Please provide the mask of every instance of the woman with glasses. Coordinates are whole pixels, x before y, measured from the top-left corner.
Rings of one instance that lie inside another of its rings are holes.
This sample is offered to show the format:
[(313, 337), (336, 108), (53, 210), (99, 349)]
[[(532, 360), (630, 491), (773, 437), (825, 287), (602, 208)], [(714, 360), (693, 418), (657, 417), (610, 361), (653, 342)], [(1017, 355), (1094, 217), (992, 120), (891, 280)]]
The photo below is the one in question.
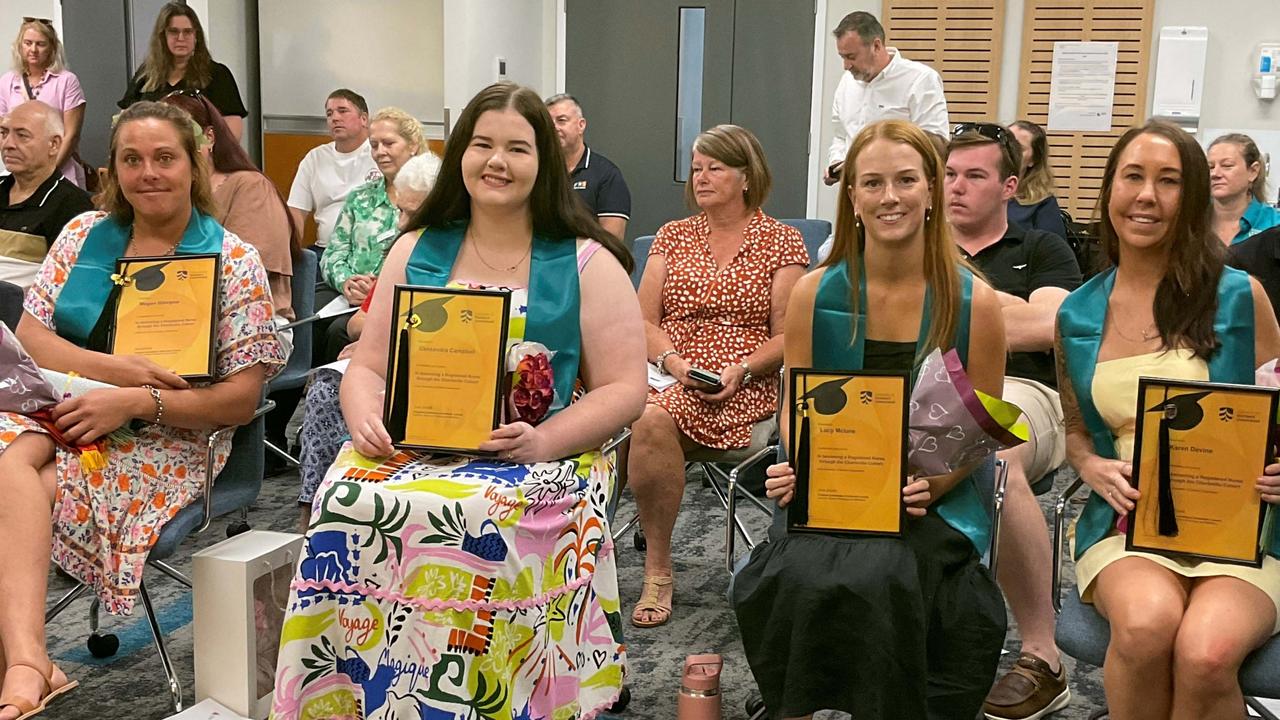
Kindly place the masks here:
[(1049, 163), (1049, 151), (1046, 133), (1041, 126), (1026, 120), (1019, 120), (1010, 125), (1007, 131), (1012, 133), (1021, 147), (1022, 159), (1017, 193), (1013, 201), (1007, 204), (1008, 221), (1027, 229), (1036, 229), (1051, 232), (1067, 240), (1067, 231), (1059, 204), (1055, 198), (1056, 188), (1055, 178)]
[(204, 95), (222, 115), (237, 142), (243, 135), (243, 120), (248, 114), (231, 71), (224, 65), (213, 60), (210, 54), (201, 23), (194, 10), (181, 2), (168, 2), (161, 9), (154, 27), (147, 56), (132, 78), (125, 94), (117, 104), (123, 109), (141, 100), (159, 100), (177, 90), (195, 90)]
[(63, 46), (50, 20), (42, 18), (24, 17), (12, 47), (12, 69), (0, 76), (0, 117), (6, 116), (12, 109), (29, 100), (38, 100), (60, 111), (63, 116), (64, 131), (62, 143), (56, 163), (64, 176), (82, 188), (86, 187), (86, 173), (76, 153), (77, 145), (83, 122), (86, 100), (76, 75), (67, 68)]

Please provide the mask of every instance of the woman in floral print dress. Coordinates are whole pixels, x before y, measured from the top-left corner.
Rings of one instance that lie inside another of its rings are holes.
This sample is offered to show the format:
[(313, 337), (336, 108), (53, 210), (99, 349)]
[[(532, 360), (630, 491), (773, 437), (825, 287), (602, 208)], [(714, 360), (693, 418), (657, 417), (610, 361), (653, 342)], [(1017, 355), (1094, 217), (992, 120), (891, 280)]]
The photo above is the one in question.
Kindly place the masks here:
[[(17, 335), (36, 362), (47, 369), (77, 373), (118, 386), (64, 401), (52, 410), (56, 424), (70, 442), (90, 442), (131, 421), (139, 427), (127, 443), (108, 442), (105, 468), (87, 472), (75, 454), (56, 448), (41, 426), (26, 416), (0, 412), (0, 548), (0, 642), (6, 663), (0, 718), (13, 720), (71, 684), (47, 656), (43, 632), (43, 613), (49, 557), (76, 578), (91, 585), (110, 613), (130, 613), (138, 595), (145, 559), (165, 523), (194, 498), (204, 480), (207, 439), (212, 428), (250, 421), (266, 379), (284, 365), (283, 351), (275, 335), (266, 273), (256, 251), (211, 219), (211, 195), (189, 115), (175, 107), (143, 101), (123, 112), (112, 133), (105, 199), (107, 212), (87, 213), (71, 221), (53, 246), (26, 300)], [(193, 385), (142, 356), (110, 356), (93, 330), (105, 307), (116, 257), (220, 252), (222, 294), (216, 330), (216, 381)], [(229, 439), (216, 447), (214, 473), (221, 469), (230, 448)]]
[[(485, 89), (467, 105), (449, 139), (437, 183), (406, 234), (395, 244), (380, 275), (368, 322), (341, 388), (342, 407), (352, 438), (321, 485), (282, 633), (274, 703), (276, 720), (347, 718), (394, 720), (489, 718), (541, 720), (591, 718), (615, 702), (621, 688), (625, 661), (614, 557), (605, 511), (616, 468), (597, 448), (641, 413), (645, 389), (640, 309), (625, 272), (631, 257), (574, 199), (551, 118), (536, 92), (503, 82)], [(434, 286), (460, 284), (511, 291), (510, 336), (550, 348), (555, 397), (544, 420), (507, 420), (480, 449), (498, 456), (487, 459), (395, 452), (382, 421), (393, 287), (403, 284)], [(586, 392), (569, 404), (579, 380)]]

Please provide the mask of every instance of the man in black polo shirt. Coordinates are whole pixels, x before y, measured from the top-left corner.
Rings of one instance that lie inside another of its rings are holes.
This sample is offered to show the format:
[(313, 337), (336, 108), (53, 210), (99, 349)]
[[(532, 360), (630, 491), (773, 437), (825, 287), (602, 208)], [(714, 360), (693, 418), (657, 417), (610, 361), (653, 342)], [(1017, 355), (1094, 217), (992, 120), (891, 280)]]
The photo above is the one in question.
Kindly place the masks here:
[(625, 240), (625, 230), (631, 207), (630, 193), (619, 169), (609, 159), (585, 146), (583, 137), (587, 125), (579, 103), (572, 95), (558, 94), (547, 99), (546, 104), (554, 122), (570, 175), (571, 186), (596, 216), (603, 227), (617, 238)]
[(93, 209), (89, 196), (62, 175), (56, 164), (64, 133), (61, 112), (39, 101), (30, 101), (18, 106), (0, 121), (0, 156), (11, 175), (0, 179), (0, 279), (25, 288), (31, 284), (49, 248), (68, 221), (78, 214)]
[(981, 270), (999, 295), (1010, 353), (1003, 397), (1021, 407), (1032, 438), (1025, 444), (998, 454), (1009, 466), (1007, 493), (1003, 513), (998, 578), (1022, 635), (1022, 654), (1012, 670), (996, 683), (983, 706), (987, 717), (996, 720), (1023, 720), (1041, 717), (1068, 704), (1071, 696), (1054, 638), (1054, 615), (1050, 594), (1051, 555), (1046, 522), (1029, 486), (1064, 462), (1066, 446), (1062, 412), (1057, 393), (1053, 349), (1056, 312), (1063, 299), (1082, 282), (1073, 252), (1063, 239), (1051, 233), (1009, 225), (1005, 205), (1016, 193), (1021, 152), (1015, 138), (1003, 127), (990, 124), (960, 124), (949, 145), (944, 180), (947, 217), (959, 250)]

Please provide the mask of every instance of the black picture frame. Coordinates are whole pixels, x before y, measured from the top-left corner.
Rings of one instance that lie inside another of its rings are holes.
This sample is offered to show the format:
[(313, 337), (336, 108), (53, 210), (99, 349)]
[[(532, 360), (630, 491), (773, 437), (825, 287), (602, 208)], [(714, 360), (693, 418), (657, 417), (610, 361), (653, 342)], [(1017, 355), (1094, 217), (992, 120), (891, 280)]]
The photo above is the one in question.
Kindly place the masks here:
[[(115, 262), (115, 273), (119, 276), (130, 276), (129, 267), (136, 264), (166, 262), (196, 263), (205, 262), (210, 263), (213, 280), (212, 294), (208, 300), (209, 316), (211, 325), (208, 330), (209, 340), (207, 351), (208, 359), (203, 373), (187, 374), (179, 374), (183, 379), (194, 382), (206, 382), (216, 380), (217, 342), (219, 315), (219, 306), (222, 295), (222, 264), (220, 252), (176, 255), (125, 257), (117, 258)], [(118, 296), (104, 312), (111, 312), (108, 347), (111, 354), (116, 354), (116, 347), (120, 305)]]

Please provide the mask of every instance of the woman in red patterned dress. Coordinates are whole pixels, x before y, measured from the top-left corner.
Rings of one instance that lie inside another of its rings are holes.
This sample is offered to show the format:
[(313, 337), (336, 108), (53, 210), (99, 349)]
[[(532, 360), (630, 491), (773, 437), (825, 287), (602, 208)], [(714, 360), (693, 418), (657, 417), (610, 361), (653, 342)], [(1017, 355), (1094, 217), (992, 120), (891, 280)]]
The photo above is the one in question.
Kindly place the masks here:
[[(719, 125), (699, 135), (694, 143), (685, 200), (699, 214), (663, 225), (655, 237), (638, 292), (645, 319), (648, 359), (677, 381), (661, 391), (651, 391), (643, 417), (634, 425), (627, 480), (635, 497), (648, 543), (643, 591), (631, 618), (636, 627), (655, 627), (670, 620), (674, 590), (670, 539), (684, 489), (684, 455), (694, 448), (734, 449), (749, 445), (754, 425), (775, 413), (783, 343), (782, 330), (787, 298), (809, 262), (800, 232), (764, 214), (760, 208), (769, 193), (771, 177), (761, 145), (751, 132), (735, 125)], [(719, 373), (722, 386), (712, 387), (690, 377), (691, 367)]]

